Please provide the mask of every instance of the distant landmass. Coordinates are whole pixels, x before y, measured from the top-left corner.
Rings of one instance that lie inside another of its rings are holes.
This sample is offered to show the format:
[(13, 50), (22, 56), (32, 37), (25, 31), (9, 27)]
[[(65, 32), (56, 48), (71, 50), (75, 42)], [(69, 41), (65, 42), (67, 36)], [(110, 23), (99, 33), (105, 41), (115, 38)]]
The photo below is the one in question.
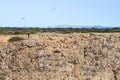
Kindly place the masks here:
[[(88, 26), (76, 25), (58, 25), (56, 26), (47, 26), (47, 28), (114, 28), (116, 26), (104, 26), (100, 25)], [(119, 28), (120, 28), (120, 27), (116, 27)]]

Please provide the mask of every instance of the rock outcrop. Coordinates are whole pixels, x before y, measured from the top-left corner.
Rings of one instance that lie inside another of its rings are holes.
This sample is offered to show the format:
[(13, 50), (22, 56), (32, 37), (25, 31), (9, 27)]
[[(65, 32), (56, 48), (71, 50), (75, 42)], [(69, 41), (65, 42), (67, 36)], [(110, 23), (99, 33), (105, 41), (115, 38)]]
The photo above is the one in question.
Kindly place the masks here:
[(24, 40), (16, 42), (1, 42), (0, 45), (0, 80), (120, 80), (120, 34), (116, 33), (112, 34), (112, 33), (107, 34), (91, 33), (86, 34), (82, 33), (66, 34), (45, 33), (44, 33), (39, 34), (31, 35), (31, 38), (29, 39), (28, 40), (26, 36), (22, 36), (27, 40)]

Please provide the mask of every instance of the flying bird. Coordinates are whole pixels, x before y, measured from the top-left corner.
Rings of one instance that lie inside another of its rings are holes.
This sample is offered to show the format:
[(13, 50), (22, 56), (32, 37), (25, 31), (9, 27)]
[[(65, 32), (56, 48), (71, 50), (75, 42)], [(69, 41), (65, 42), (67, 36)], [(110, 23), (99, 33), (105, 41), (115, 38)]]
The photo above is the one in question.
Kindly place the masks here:
[(22, 17), (21, 20), (24, 20), (26, 18)]

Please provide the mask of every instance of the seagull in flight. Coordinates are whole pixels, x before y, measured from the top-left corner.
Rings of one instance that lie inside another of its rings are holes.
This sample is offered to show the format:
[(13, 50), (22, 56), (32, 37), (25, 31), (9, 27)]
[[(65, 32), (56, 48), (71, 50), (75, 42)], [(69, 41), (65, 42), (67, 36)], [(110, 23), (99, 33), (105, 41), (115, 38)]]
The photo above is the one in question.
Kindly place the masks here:
[(22, 17), (21, 20), (24, 20), (26, 18)]

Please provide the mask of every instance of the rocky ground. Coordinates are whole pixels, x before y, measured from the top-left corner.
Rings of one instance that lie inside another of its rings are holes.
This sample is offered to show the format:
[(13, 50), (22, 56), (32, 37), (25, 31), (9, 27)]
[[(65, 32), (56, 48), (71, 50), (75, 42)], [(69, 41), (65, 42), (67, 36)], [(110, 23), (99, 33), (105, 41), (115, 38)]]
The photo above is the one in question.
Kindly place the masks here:
[[(27, 35), (1, 35), (0, 38), (0, 80), (120, 80), (120, 33), (82, 33), (66, 34), (46, 33), (41, 33), (37, 34), (31, 35), (29, 39), (28, 40)], [(21, 41), (15, 42), (8, 42), (9, 39), (14, 36), (18, 36), (26, 39)]]

